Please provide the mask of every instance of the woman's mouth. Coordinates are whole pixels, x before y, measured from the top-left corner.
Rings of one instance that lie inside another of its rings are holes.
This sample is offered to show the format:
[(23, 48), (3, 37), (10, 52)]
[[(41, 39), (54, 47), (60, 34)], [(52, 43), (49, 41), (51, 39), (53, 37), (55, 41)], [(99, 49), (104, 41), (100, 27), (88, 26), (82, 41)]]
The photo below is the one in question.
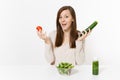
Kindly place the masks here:
[(62, 24), (63, 28), (64, 27), (68, 24)]

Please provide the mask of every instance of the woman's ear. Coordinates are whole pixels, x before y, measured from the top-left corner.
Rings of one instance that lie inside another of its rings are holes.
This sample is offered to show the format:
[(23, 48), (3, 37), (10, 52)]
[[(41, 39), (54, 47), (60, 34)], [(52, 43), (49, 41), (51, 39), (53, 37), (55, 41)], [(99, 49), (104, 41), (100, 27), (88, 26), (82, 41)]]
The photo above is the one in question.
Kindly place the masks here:
[(72, 19), (72, 22), (74, 22), (74, 19)]
[(74, 22), (74, 19), (72, 19), (72, 22)]

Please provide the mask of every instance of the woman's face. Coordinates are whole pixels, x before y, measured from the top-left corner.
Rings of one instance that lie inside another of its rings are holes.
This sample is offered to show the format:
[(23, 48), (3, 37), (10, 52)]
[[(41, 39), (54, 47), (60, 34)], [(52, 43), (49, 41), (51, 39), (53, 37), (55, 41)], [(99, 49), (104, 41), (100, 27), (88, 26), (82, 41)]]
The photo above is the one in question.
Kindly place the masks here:
[(63, 10), (60, 15), (59, 18), (59, 22), (61, 26), (63, 31), (69, 31), (71, 29), (71, 25), (74, 20), (73, 19), (71, 14), (69, 10)]

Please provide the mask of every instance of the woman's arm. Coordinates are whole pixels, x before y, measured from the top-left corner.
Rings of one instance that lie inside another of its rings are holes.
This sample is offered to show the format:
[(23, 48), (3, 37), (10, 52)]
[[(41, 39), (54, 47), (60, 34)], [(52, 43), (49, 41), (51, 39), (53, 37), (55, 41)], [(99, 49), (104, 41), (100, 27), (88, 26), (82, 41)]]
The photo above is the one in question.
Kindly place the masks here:
[(50, 44), (46, 44), (45, 42), (45, 57), (48, 63), (50, 63), (52, 66), (55, 62), (55, 59), (53, 47), (52, 43)]
[(76, 51), (75, 55), (76, 65), (79, 65), (84, 63), (85, 57), (84, 47), (85, 45), (85, 40), (79, 41), (78, 39), (76, 42)]
[(51, 39), (52, 37), (52, 34), (50, 34), (51, 36), (49, 38), (46, 34), (46, 33), (41, 32), (43, 31), (37, 31), (37, 33), (40, 39), (42, 39), (45, 43), (45, 57), (48, 63), (49, 62), (52, 66), (54, 64), (55, 60), (54, 54), (53, 51), (54, 53), (53, 47), (53, 43)]

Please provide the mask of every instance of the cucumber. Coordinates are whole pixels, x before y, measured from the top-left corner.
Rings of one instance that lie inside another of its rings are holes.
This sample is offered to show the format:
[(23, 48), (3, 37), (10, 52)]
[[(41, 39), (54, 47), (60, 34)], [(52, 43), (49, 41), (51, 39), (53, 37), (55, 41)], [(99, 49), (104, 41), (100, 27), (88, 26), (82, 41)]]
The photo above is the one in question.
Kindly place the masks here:
[(85, 29), (88, 33), (89, 29), (90, 28), (91, 31), (98, 23), (99, 22), (95, 21), (87, 28)]
[[(91, 31), (98, 23), (97, 21), (96, 21), (95, 20), (92, 24), (85, 29), (88, 33), (90, 28)], [(81, 32), (85, 34), (85, 31), (83, 31)], [(82, 35), (81, 34), (81, 36), (82, 36)]]

